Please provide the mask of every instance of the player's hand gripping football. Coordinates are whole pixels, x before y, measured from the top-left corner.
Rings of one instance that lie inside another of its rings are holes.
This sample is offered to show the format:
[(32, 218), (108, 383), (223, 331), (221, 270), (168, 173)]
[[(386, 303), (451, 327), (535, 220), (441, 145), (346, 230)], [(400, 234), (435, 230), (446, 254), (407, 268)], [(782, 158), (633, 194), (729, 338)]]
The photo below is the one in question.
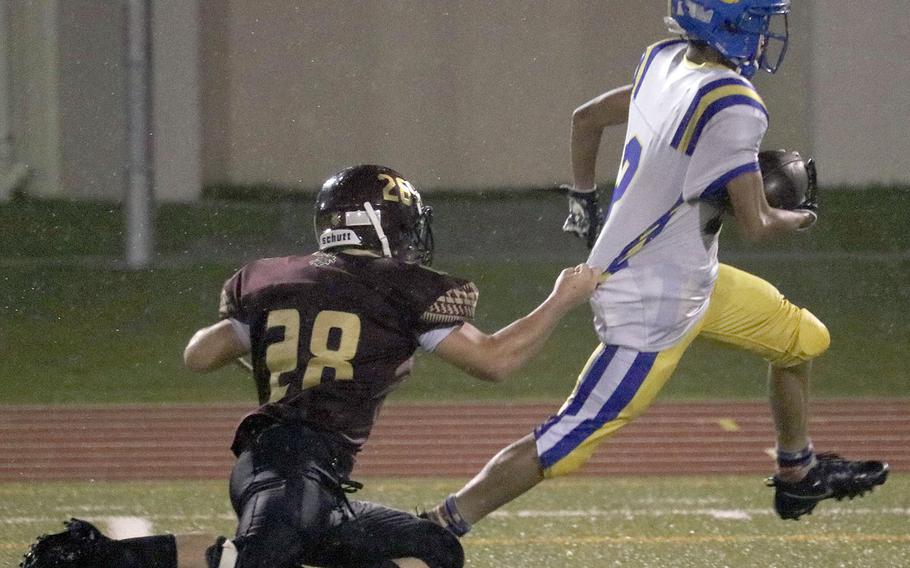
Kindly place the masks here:
[(592, 268), (583, 263), (579, 265), (562, 270), (554, 285), (550, 298), (560, 304), (564, 309), (568, 310), (588, 300), (600, 281), (602, 270)]
[(597, 188), (587, 192), (576, 191), (571, 185), (560, 185), (559, 190), (567, 194), (569, 209), (569, 214), (563, 225), (563, 231), (573, 234), (585, 241), (588, 248), (592, 248), (602, 226), (604, 214), (599, 202)]
[(808, 180), (807, 188), (804, 200), (794, 208), (794, 209), (808, 212), (812, 214), (812, 221), (801, 230), (807, 229), (814, 225), (818, 218), (818, 197), (817, 174), (816, 164), (814, 159), (810, 158), (805, 164)]
[(807, 213), (807, 222), (798, 229), (805, 230), (814, 225), (818, 215), (818, 198), (817, 169), (814, 159), (805, 159), (796, 151), (781, 149), (761, 151), (758, 155), (766, 199), (771, 207)]

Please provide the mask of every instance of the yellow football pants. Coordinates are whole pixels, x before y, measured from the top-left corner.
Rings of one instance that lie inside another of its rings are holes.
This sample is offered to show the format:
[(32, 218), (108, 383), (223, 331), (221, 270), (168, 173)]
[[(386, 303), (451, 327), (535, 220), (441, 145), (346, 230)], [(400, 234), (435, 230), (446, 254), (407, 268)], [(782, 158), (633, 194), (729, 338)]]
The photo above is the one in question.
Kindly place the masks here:
[(827, 351), (830, 341), (828, 330), (813, 314), (788, 302), (773, 285), (758, 277), (722, 263), (707, 312), (700, 322), (673, 346), (660, 352), (644, 352), (613, 345), (599, 345), (591, 356), (578, 378), (575, 388), (558, 413), (535, 429), (537, 451), (546, 477), (554, 477), (575, 471), (587, 462), (597, 445), (644, 412), (652, 403), (675, 369), (683, 354), (696, 337), (708, 338), (757, 354), (776, 366), (789, 367), (815, 358)]

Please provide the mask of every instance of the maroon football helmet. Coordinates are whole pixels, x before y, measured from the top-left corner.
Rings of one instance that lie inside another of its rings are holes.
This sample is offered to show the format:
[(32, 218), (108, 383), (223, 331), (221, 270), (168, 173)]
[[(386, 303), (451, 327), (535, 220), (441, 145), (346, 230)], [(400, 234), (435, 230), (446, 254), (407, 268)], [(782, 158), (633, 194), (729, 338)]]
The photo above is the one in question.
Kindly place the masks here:
[(432, 261), (433, 241), (431, 226), (432, 208), (423, 205), (419, 192), (398, 172), (390, 168), (377, 165), (360, 165), (343, 169), (325, 181), (317, 196), (315, 207), (315, 228), (320, 250), (351, 247), (372, 250), (408, 263), (428, 264)]

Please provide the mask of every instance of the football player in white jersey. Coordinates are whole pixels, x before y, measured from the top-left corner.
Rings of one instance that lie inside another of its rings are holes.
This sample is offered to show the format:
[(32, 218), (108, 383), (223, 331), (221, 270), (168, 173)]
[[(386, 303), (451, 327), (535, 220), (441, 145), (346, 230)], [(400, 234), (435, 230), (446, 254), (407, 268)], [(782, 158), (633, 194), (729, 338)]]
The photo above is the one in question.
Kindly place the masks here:
[[(768, 282), (716, 260), (724, 196), (729, 196), (736, 223), (746, 238), (756, 241), (809, 228), (817, 220), (814, 201), (790, 211), (769, 207), (758, 163), (759, 148), (768, 125), (768, 111), (749, 79), (760, 69), (775, 73), (786, 51), (790, 0), (671, 0), (667, 26), (682, 37), (656, 43), (646, 49), (629, 85), (610, 91), (579, 107), (573, 115), (572, 156), (574, 187), (570, 189), (570, 215), (564, 227), (594, 244), (587, 264), (604, 272), (605, 279), (590, 300), (600, 345), (592, 354), (563, 408), (528, 435), (502, 450), (464, 487), (426, 515), (462, 535), (472, 524), (545, 479), (575, 471), (587, 461), (598, 444), (647, 410), (696, 336), (714, 339), (768, 360), (771, 406), (777, 433), (777, 472), (771, 480), (775, 488), (774, 508), (783, 519), (799, 519), (823, 499), (859, 495), (884, 482), (889, 471), (886, 463), (846, 461), (832, 454), (815, 454), (807, 429), (808, 386), (811, 361), (828, 350), (829, 332), (813, 314), (790, 303)], [(623, 155), (606, 222), (594, 242), (599, 219), (594, 180), (596, 157), (603, 128), (628, 122)]]

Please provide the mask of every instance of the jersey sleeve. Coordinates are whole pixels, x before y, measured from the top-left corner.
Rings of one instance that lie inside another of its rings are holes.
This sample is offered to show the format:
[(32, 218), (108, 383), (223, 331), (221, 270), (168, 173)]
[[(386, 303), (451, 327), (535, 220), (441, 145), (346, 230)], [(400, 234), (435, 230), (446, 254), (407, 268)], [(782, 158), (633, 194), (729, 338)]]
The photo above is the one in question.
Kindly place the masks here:
[(725, 109), (717, 113), (706, 126), (694, 150), (683, 190), (683, 199), (687, 201), (699, 199), (715, 199), (722, 195), (728, 182), (742, 174), (753, 171), (759, 171), (758, 154), (761, 143), (768, 126), (767, 116), (763, 110), (753, 106), (737, 105)]
[(416, 330), (419, 335), (434, 329), (456, 326), (473, 319), (479, 295), (479, 291), (473, 282), (464, 281), (460, 282), (453, 282), (449, 288), (435, 299), (420, 315)]
[(447, 290), (440, 296), (421, 314), (420, 319), (421, 324), (428, 326), (426, 329), (456, 325), (466, 321), (474, 319), (474, 311), (477, 306), (477, 300), (480, 294), (477, 290), (477, 286), (472, 282), (464, 282), (455, 285)]
[(243, 314), (241, 309), (242, 285), (241, 287), (243, 268), (226, 281), (222, 288), (220, 297), (219, 310), (219, 317), (222, 319), (230, 319), (249, 324), (249, 322)]

